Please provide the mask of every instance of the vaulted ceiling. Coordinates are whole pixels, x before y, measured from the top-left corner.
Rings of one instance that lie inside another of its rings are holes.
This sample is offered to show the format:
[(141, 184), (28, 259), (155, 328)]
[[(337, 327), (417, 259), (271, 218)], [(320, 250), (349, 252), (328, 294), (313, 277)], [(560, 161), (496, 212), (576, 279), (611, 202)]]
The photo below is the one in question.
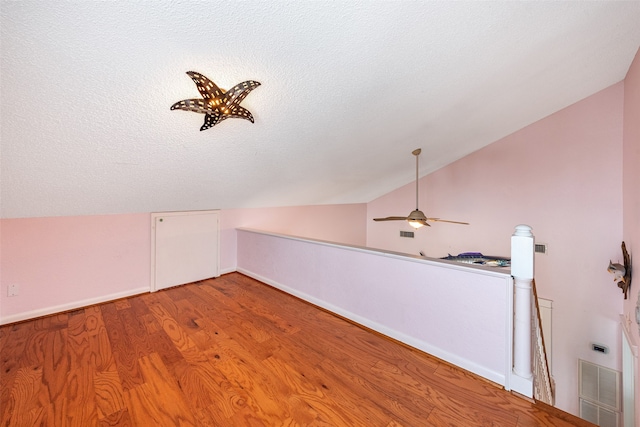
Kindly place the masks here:
[[(414, 179), (412, 149), (422, 147), (421, 175), (429, 173), (546, 116), (623, 79), (640, 44), (640, 1), (555, 2), (343, 1), (233, 1), (73, 2), (55, 1), (0, 1), (1, 25), (1, 145), (0, 198), (2, 218), (367, 202)], [(247, 79), (262, 82), (241, 104), (255, 117), (255, 123), (233, 117), (201, 132), (204, 114), (169, 109), (177, 101), (201, 96), (186, 71), (201, 72), (226, 90)]]

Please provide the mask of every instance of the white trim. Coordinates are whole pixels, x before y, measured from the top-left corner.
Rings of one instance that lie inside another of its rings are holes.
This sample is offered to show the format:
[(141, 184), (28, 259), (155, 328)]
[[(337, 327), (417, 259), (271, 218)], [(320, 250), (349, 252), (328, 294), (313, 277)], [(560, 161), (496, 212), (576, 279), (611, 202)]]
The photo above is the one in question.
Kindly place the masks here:
[(636, 425), (640, 420), (640, 403), (637, 398), (640, 390), (636, 390), (636, 380), (638, 373), (639, 362), (638, 361), (638, 346), (635, 345), (631, 331), (628, 329), (631, 325), (624, 315), (620, 315), (622, 334), (622, 415), (623, 423), (624, 427), (631, 427)]
[(219, 275), (229, 274), (230, 273), (236, 272), (239, 271), (235, 268), (226, 268), (228, 269), (223, 269), (219, 271)]
[(513, 342), (514, 320), (513, 312), (514, 314), (514, 301), (513, 297), (514, 291), (514, 281), (513, 276), (509, 276), (508, 280), (509, 282), (505, 289), (506, 294), (505, 296), (508, 306), (507, 311), (509, 314), (505, 323), (505, 336), (509, 337), (509, 341), (511, 345), (506, 347), (505, 362), (505, 380), (503, 384), (506, 391), (512, 390), (513, 366), (513, 348), (512, 350)]
[(533, 397), (533, 377), (527, 378), (520, 376), (513, 371), (510, 378), (510, 390), (514, 391), (524, 396), (531, 398)]
[(107, 295), (96, 297), (55, 306), (30, 311), (4, 317), (0, 319), (0, 325), (8, 324), (36, 318), (53, 314), (56, 314), (89, 306), (108, 302), (149, 292), (149, 287), (142, 287)]
[[(458, 356), (442, 349), (387, 327), (378, 323), (335, 306), (323, 300), (314, 297), (284, 285), (243, 268), (237, 268), (238, 272), (260, 281), (301, 299), (352, 321), (422, 351), (474, 373), (496, 383), (504, 385), (508, 383), (507, 379), (504, 374), (488, 369), (469, 360)], [(342, 245), (336, 245), (335, 246), (342, 247)], [(279, 237), (281, 235), (273, 234)]]

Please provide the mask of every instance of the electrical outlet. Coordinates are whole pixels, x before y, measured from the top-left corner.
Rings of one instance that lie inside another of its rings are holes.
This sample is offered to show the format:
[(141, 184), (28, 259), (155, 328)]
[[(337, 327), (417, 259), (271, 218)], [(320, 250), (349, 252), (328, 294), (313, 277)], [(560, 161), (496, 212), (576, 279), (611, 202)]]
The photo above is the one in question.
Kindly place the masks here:
[(10, 297), (17, 296), (19, 293), (19, 286), (16, 284), (10, 284), (8, 287), (7, 293), (8, 297)]

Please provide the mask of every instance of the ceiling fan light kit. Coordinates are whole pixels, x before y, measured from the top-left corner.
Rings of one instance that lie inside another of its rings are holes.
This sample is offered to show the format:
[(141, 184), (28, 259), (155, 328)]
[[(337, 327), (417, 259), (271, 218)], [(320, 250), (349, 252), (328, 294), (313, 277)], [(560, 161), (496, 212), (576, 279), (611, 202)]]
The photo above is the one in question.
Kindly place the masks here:
[(428, 218), (419, 208), (418, 200), (419, 190), (418, 184), (419, 180), (419, 161), (418, 157), (421, 153), (421, 149), (417, 148), (412, 153), (416, 158), (416, 209), (412, 211), (407, 217), (393, 216), (382, 218), (374, 218), (374, 221), (389, 221), (404, 220), (408, 222), (410, 226), (416, 229), (426, 226), (430, 226), (429, 221), (435, 221), (452, 223), (465, 225), (469, 225), (469, 223), (449, 220), (445, 220), (438, 218)]
[(410, 226), (416, 229), (420, 228), (423, 226), (431, 226), (427, 222), (427, 218), (422, 211), (416, 209), (410, 213), (410, 215), (406, 218)]

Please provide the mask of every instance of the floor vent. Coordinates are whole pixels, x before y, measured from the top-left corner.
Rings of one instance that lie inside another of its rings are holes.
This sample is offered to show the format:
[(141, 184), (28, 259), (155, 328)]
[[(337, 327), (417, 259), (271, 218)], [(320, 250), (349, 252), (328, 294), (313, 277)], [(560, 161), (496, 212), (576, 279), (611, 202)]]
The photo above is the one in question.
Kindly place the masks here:
[(547, 244), (541, 243), (537, 244), (535, 244), (535, 248), (534, 249), (535, 253), (539, 253), (546, 254), (547, 252)]
[(580, 417), (597, 425), (603, 427), (618, 427), (621, 395), (621, 383), (620, 372), (587, 362), (583, 360), (579, 360), (579, 391)]
[(412, 231), (400, 231), (400, 237), (414, 238), (414, 232)]

